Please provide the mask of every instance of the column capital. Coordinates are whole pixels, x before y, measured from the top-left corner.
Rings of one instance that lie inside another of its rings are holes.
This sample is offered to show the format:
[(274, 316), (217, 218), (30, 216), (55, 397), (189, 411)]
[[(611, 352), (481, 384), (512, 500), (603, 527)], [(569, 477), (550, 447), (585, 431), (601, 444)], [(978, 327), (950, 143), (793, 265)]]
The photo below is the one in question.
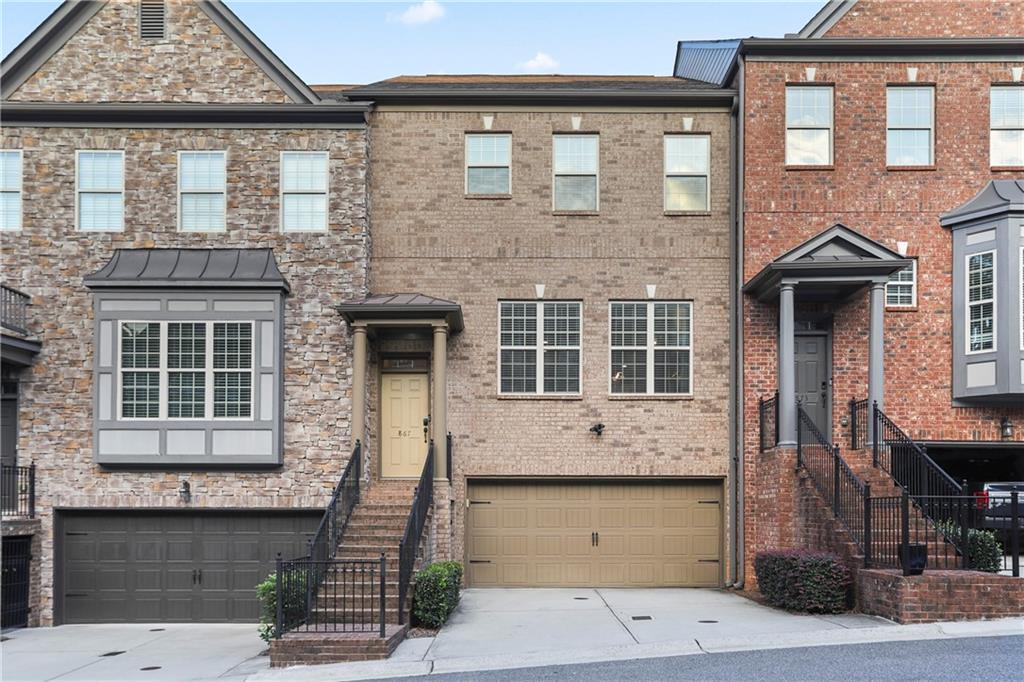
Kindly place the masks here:
[(352, 333), (360, 333), (365, 334), (368, 330), (368, 324), (364, 321), (358, 321), (351, 323)]
[(433, 333), (436, 334), (442, 333), (447, 335), (449, 330), (449, 326), (446, 322), (442, 321), (432, 322)]
[(870, 288), (872, 291), (881, 290), (885, 290), (886, 282), (872, 281), (870, 284)]
[(783, 291), (793, 291), (795, 288), (795, 283), (786, 281), (782, 281), (779, 286), (780, 288), (780, 293)]

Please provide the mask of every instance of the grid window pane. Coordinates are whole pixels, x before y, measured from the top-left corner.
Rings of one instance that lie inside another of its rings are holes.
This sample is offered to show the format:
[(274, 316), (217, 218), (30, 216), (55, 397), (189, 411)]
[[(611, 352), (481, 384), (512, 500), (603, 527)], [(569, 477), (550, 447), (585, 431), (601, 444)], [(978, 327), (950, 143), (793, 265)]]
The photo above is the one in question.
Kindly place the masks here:
[(121, 367), (125, 369), (158, 369), (160, 365), (160, 323), (132, 322), (127, 322), (121, 324)]
[(283, 194), (283, 210), (282, 214), (283, 226), (284, 230), (323, 230), (327, 222), (327, 194)]
[(1024, 166), (1024, 129), (1019, 130), (991, 130), (991, 166)]
[(6, 151), (0, 151), (0, 191), (5, 192), (20, 192), (22, 175), (22, 159), (21, 154), (17, 151), (4, 150)]
[(205, 418), (205, 372), (169, 372), (168, 379), (168, 418)]
[(544, 393), (574, 393), (579, 391), (580, 354), (578, 350), (544, 350)]
[(579, 303), (569, 302), (565, 303), (544, 303), (544, 343), (545, 347), (558, 346), (578, 346), (580, 342), (580, 324), (581, 308)]
[(252, 406), (251, 374), (247, 372), (214, 372), (214, 394), (213, 417), (218, 418), (250, 418)]
[(122, 418), (159, 418), (159, 372), (140, 372), (132, 371), (122, 373)]
[(597, 206), (597, 176), (556, 176), (554, 189), (555, 197), (555, 210), (577, 211), (596, 210)]
[(916, 271), (916, 264), (911, 265), (891, 274), (886, 285), (886, 305), (894, 307), (912, 307), (915, 303)]
[(181, 229), (188, 231), (208, 231), (225, 229), (225, 194), (181, 194)]
[(654, 335), (656, 347), (673, 346), (689, 347), (690, 343), (690, 306), (686, 303), (655, 303), (654, 308)]
[(168, 338), (168, 369), (205, 369), (206, 337), (206, 323), (169, 323), (167, 332)]
[(1004, 87), (993, 87), (991, 91), (990, 118), (992, 128), (1017, 128), (1024, 129), (1024, 86), (1008, 86)]
[(786, 131), (786, 165), (828, 165), (831, 159), (830, 144), (830, 130), (824, 129), (794, 129)]
[(597, 136), (579, 135), (554, 136), (554, 173), (559, 174), (598, 174), (598, 140)]
[(622, 303), (616, 302), (611, 305), (611, 345), (618, 347), (643, 347), (647, 345), (647, 303)]
[(610, 307), (610, 321), (611, 359), (610, 372), (612, 393), (637, 394), (690, 394), (691, 303), (687, 302), (613, 302)]
[(181, 192), (224, 192), (225, 186), (225, 152), (181, 152), (180, 157), (180, 165), (179, 184)]
[(971, 255), (968, 260), (968, 270), (969, 348), (970, 352), (995, 350), (994, 323), (994, 252)]
[(467, 171), (467, 193), (472, 194), (510, 194), (510, 170), (506, 167), (489, 168), (485, 167), (469, 167)]
[(688, 174), (706, 174), (708, 170), (709, 146), (709, 138), (705, 136), (693, 135), (667, 135), (665, 139), (665, 169), (667, 174), (679, 173)]
[(537, 342), (537, 331), (536, 304), (530, 303), (503, 302), (501, 306), (501, 346), (535, 346)]
[(510, 166), (510, 135), (466, 135), (467, 163), (471, 166)]
[(327, 153), (284, 152), (282, 156), (282, 188), (284, 192), (327, 192), (328, 161)]
[(83, 151), (78, 154), (78, 190), (84, 192), (120, 192), (123, 184), (123, 153), (114, 151), (106, 152)]
[(654, 351), (654, 392), (658, 394), (684, 394), (690, 392), (690, 383), (689, 379), (690, 367), (690, 350), (658, 350)]
[(931, 130), (919, 130), (889, 129), (887, 133), (887, 165), (894, 166), (906, 166), (931, 165)]
[(17, 230), (22, 228), (22, 208), (21, 193), (14, 191), (2, 191), (0, 194), (0, 230)]
[(930, 128), (932, 124), (932, 88), (893, 87), (887, 89), (887, 126), (891, 128)]
[(501, 354), (501, 393), (535, 393), (537, 388), (536, 383), (536, 350), (524, 350), (502, 349)]
[(646, 377), (647, 373), (647, 350), (626, 350), (613, 350), (611, 354), (611, 385), (612, 393), (623, 393), (627, 394), (640, 393), (647, 393)]
[(213, 334), (213, 366), (214, 370), (223, 369), (250, 369), (252, 365), (252, 324), (247, 322), (240, 323), (215, 323)]
[(787, 87), (786, 92), (786, 121), (787, 127), (831, 127), (832, 117), (832, 89), (828, 87)]
[(668, 176), (665, 180), (665, 209), (671, 211), (702, 211), (707, 210), (707, 177), (697, 176)]

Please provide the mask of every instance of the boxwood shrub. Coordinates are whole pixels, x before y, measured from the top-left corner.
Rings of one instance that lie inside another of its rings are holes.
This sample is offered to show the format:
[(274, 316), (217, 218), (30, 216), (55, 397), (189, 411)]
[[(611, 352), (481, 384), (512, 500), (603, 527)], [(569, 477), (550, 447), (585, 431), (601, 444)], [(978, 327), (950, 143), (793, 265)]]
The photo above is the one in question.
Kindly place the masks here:
[(838, 613), (848, 609), (851, 581), (850, 571), (835, 554), (798, 550), (782, 550), (758, 553), (755, 560), (755, 570), (761, 594), (769, 604), (789, 610), (813, 613)]
[[(1002, 569), (1003, 557), (1003, 548), (994, 531), (970, 528), (968, 532), (968, 567), (973, 570), (997, 573)], [(961, 540), (961, 527), (953, 521), (944, 521), (937, 524), (938, 529), (949, 539), (958, 544)]]
[[(256, 585), (257, 598), (260, 606), (259, 636), (268, 643), (276, 637), (275, 627), (277, 604), (277, 596), (276, 573), (271, 573), (265, 580)], [(306, 606), (305, 573), (294, 573), (291, 578), (283, 587), (283, 614), (286, 623), (295, 623), (300, 621), (305, 615)]]
[(456, 561), (445, 561), (432, 564), (415, 576), (415, 587), (413, 599), (413, 614), (418, 625), (431, 628), (439, 628), (447, 621), (459, 601), (463, 569), (462, 564)]

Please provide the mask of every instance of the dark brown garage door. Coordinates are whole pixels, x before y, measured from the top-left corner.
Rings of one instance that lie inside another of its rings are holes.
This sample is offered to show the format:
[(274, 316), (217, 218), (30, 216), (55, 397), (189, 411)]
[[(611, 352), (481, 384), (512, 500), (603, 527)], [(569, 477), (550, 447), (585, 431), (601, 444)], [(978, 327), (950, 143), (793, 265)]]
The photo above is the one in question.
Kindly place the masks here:
[(60, 515), (60, 607), (58, 616), (63, 623), (138, 622), (208, 622), (255, 621), (259, 618), (254, 586), (273, 571), (277, 552), (288, 558), (305, 554), (308, 540), (320, 520), (320, 513), (274, 513), (255, 510), (246, 512), (190, 513), (163, 512), (143, 513), (65, 513)]

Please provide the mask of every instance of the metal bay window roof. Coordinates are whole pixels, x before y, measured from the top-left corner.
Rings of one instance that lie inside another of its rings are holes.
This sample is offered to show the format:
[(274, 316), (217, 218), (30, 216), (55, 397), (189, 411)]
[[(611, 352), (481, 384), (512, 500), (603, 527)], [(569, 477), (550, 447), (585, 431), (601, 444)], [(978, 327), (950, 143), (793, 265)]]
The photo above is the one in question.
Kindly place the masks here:
[(163, 288), (186, 287), (196, 288), (275, 289), (286, 293), (291, 289), (278, 267), (271, 249), (118, 249), (105, 266), (83, 279), (84, 284), (91, 289), (110, 288)]

